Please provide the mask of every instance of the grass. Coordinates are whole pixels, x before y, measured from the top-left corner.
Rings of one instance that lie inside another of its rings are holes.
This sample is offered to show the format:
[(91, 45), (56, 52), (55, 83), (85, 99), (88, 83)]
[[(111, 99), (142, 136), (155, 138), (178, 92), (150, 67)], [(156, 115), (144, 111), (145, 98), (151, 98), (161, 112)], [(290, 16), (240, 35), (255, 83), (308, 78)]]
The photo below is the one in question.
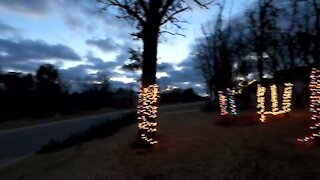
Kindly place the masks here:
[[(10, 166), (0, 170), (0, 179), (11, 180), (16, 179), (30, 180), (57, 179), (62, 180), (66, 179), (89, 180), (122, 179), (189, 179), (193, 180), (200, 179), (220, 179), (224, 180), (243, 179), (247, 180), (282, 179), (304, 179), (309, 180), (320, 179), (320, 169), (318, 163), (320, 159), (319, 147), (297, 144), (295, 139), (304, 135), (308, 132), (308, 113), (303, 111), (293, 112), (290, 117), (270, 117), (265, 124), (256, 125), (243, 123), (239, 125), (227, 126), (217, 124), (219, 116), (215, 113), (193, 112), (187, 113), (162, 115), (159, 119), (158, 134), (160, 143), (151, 150), (130, 148), (136, 137), (136, 126), (132, 125), (112, 136), (107, 138), (95, 140), (70, 148), (53, 153), (42, 155), (35, 155)], [(249, 112), (243, 115), (241, 120), (245, 121), (247, 116), (254, 114)]]

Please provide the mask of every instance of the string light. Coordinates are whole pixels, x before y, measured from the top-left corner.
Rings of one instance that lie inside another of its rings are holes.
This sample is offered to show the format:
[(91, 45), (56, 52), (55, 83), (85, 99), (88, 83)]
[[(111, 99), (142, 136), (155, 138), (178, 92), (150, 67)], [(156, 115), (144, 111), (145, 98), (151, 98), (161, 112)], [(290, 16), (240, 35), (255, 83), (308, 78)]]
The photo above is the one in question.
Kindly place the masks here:
[(291, 111), (292, 92), (293, 84), (291, 83), (285, 83), (284, 86), (285, 86), (283, 95), (282, 108), (280, 111), (279, 107), (279, 103), (277, 90), (277, 86), (273, 84), (273, 85), (270, 86), (271, 96), (271, 107), (272, 107), (271, 111), (266, 111), (265, 102), (265, 98), (266, 88), (261, 86), (262, 85), (258, 84), (257, 93), (257, 102), (258, 102), (257, 106), (258, 110), (258, 114), (260, 115), (260, 121), (265, 123), (266, 117), (265, 115), (271, 114), (269, 115), (276, 115), (283, 114), (287, 113)]
[(229, 103), (229, 112), (233, 115), (237, 115), (236, 105), (235, 102), (234, 98), (235, 92), (236, 91), (232, 89), (232, 90), (229, 88), (227, 88), (227, 91)]
[(285, 113), (291, 112), (291, 108), (292, 102), (291, 104), (292, 99), (292, 95), (293, 85), (292, 83), (285, 83), (284, 94), (283, 93), (282, 109), (284, 112)]
[(278, 112), (279, 108), (278, 107), (278, 97), (277, 90), (277, 86), (273, 84), (273, 85), (270, 86), (271, 94), (272, 111), (274, 113)]
[(311, 79), (309, 84), (310, 96), (310, 105), (311, 119), (314, 123), (310, 126), (310, 128), (312, 131), (311, 135), (305, 137), (301, 139), (296, 139), (301, 142), (306, 142), (312, 139), (319, 139), (320, 135), (320, 70), (316, 68), (313, 68), (311, 72), (310, 79)]
[(138, 97), (139, 98), (138, 103), (137, 113), (138, 115), (138, 128), (144, 132), (144, 133), (141, 134), (141, 139), (147, 142), (151, 145), (158, 143), (159, 142), (154, 139), (154, 132), (158, 131), (156, 130), (157, 122), (154, 122), (157, 116), (157, 108), (156, 103), (158, 102), (159, 94), (159, 88), (157, 84), (153, 84), (155, 85), (150, 85), (147, 87), (142, 87), (140, 90)]
[(236, 95), (237, 94), (242, 94), (243, 90), (255, 82), (257, 81), (255, 79), (249, 82), (245, 85), (244, 85), (241, 83), (237, 84), (239, 85), (237, 86), (241, 88), (237, 90), (236, 89), (234, 94)]
[(227, 100), (226, 96), (225, 96), (223, 91), (218, 91), (219, 98), (219, 102), (220, 106), (221, 115), (225, 115), (229, 114), (227, 110)]
[(259, 83), (257, 86), (257, 107), (259, 110), (258, 109), (258, 113), (260, 116), (260, 120), (261, 122), (265, 122), (266, 118), (265, 113), (265, 95), (264, 97), (266, 90), (266, 88), (261, 86)]

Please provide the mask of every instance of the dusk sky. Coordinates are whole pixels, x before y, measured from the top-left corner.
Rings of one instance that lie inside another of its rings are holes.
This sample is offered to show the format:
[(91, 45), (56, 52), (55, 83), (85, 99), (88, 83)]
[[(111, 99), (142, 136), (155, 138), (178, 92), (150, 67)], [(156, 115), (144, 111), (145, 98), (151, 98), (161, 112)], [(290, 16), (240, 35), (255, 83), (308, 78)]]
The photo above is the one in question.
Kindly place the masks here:
[[(98, 12), (100, 4), (92, 0), (0, 0), (0, 65), (3, 71), (18, 71), (34, 73), (40, 64), (50, 63), (58, 67), (62, 79), (66, 81), (75, 82), (87, 78), (92, 74), (100, 73), (105, 74), (109, 77), (113, 85), (117, 87), (124, 86), (125, 83), (135, 82), (139, 75), (135, 73), (129, 73), (121, 70), (121, 66), (127, 61), (129, 56), (128, 51), (130, 47), (134, 48), (140, 45), (140, 41), (133, 41), (129, 33), (136, 31), (130, 24), (123, 20), (115, 18), (111, 9), (109, 12)], [(184, 30), (180, 32), (187, 37), (173, 36), (166, 34), (161, 38), (158, 50), (158, 74), (159, 82), (163, 85), (170, 85), (179, 86), (183, 88), (192, 87), (201, 90), (203, 81), (200, 74), (195, 71), (193, 62), (190, 54), (195, 39), (201, 37), (201, 25), (214, 19), (218, 9), (212, 5), (210, 10), (202, 10), (195, 7), (192, 12), (185, 13), (180, 17), (188, 20), (189, 24), (183, 24)], [(227, 6), (225, 12), (224, 19), (241, 14), (254, 0), (227, 0)], [(74, 91), (78, 87), (72, 87)]]

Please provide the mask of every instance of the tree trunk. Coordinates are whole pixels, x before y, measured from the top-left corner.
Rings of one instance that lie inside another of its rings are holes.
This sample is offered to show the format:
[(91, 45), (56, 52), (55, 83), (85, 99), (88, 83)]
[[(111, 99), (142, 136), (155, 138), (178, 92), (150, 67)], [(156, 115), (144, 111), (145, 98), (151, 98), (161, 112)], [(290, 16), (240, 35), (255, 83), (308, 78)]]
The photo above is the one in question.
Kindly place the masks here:
[[(157, 105), (157, 101), (153, 102), (154, 98), (159, 98), (154, 96), (150, 96), (150, 92), (157, 92), (159, 87), (155, 86), (156, 84), (156, 79), (157, 57), (157, 46), (158, 42), (159, 30), (160, 23), (156, 21), (151, 19), (145, 26), (143, 33), (143, 50), (142, 77), (140, 95), (138, 105), (138, 121), (139, 125), (138, 138), (138, 143), (144, 146), (148, 146), (157, 143), (155, 136), (156, 126), (156, 121), (157, 111), (153, 112)], [(149, 124), (145, 126), (148, 128), (140, 128), (144, 124)], [(144, 113), (140, 110), (147, 111), (147, 113)]]

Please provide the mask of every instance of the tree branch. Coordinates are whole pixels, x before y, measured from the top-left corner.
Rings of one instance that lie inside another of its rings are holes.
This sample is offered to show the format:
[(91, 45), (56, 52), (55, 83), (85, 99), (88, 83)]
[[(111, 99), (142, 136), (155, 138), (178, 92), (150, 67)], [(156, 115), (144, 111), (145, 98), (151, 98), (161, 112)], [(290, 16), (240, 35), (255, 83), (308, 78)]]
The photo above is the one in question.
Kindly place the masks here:
[(123, 11), (129, 15), (129, 16), (117, 16), (120, 18), (127, 18), (130, 16), (135, 18), (139, 23), (140, 25), (144, 26), (146, 22), (139, 14), (139, 12), (131, 8), (128, 2), (126, 1), (123, 3), (121, 3), (117, 0), (97, 0), (98, 2), (103, 3), (107, 6), (107, 7), (103, 9), (106, 9), (109, 6), (114, 6), (119, 8)]
[(178, 33), (174, 33), (169, 31), (164, 30), (160, 31), (160, 34), (165, 33), (175, 36), (176, 35), (178, 35), (183, 37), (187, 37), (183, 34)]

